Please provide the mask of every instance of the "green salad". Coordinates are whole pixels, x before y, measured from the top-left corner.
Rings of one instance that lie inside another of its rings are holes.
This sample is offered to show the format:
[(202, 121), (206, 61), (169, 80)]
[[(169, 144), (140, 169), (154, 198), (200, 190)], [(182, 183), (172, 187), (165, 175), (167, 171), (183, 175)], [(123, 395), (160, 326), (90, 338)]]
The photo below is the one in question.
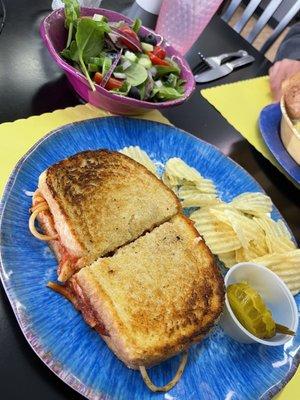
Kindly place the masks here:
[(160, 46), (155, 36), (151, 33), (145, 36), (140, 35), (141, 21), (137, 18), (131, 26), (126, 21), (109, 22), (105, 16), (98, 14), (90, 17), (80, 16), (80, 7), (77, 0), (64, 0), (65, 8), (65, 26), (68, 32), (66, 47), (61, 53), (62, 57), (84, 74), (92, 90), (96, 90), (95, 84), (102, 86), (107, 90), (120, 95), (153, 102), (158, 102), (177, 99), (182, 97), (184, 93), (185, 81), (180, 78), (181, 70), (178, 64), (171, 58), (167, 57), (165, 49)]

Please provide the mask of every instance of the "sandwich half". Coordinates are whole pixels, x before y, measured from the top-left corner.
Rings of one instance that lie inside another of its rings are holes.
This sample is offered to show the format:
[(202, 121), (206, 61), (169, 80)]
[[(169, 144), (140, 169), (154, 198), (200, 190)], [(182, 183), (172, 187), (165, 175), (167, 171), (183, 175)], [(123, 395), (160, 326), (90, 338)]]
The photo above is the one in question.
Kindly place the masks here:
[[(30, 229), (35, 236), (43, 240), (48, 240), (59, 262), (58, 271), (58, 280), (64, 282), (82, 267), (91, 263), (98, 258), (115, 251), (119, 247), (131, 242), (144, 233), (165, 222), (181, 211), (180, 202), (172, 191), (160, 180), (143, 166), (130, 158), (120, 153), (106, 150), (98, 150), (79, 153), (52, 166), (42, 173), (39, 179), (38, 188), (33, 197), (33, 204), (30, 222)], [(34, 227), (34, 219), (37, 218), (45, 234), (40, 234)]]
[(118, 358), (131, 368), (150, 367), (189, 348), (191, 344), (198, 342), (206, 335), (219, 316), (223, 307), (224, 295), (223, 281), (210, 251), (189, 219), (179, 214), (133, 242), (117, 250), (113, 256), (101, 258), (78, 272), (68, 281), (67, 296), (82, 313), (85, 320), (91, 327), (95, 328)]

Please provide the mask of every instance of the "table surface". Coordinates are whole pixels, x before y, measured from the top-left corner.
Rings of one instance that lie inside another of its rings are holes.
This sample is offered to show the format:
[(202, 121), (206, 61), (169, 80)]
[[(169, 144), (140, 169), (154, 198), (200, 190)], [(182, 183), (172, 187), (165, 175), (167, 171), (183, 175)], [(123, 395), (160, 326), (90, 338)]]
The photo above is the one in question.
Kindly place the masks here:
[[(52, 60), (40, 40), (38, 30), (41, 19), (50, 12), (51, 0), (11, 0), (7, 2), (7, 19), (5, 27), (0, 37), (0, 123), (52, 111), (56, 109), (77, 105), (80, 101), (71, 88), (68, 82)], [(300, 226), (299, 190), (267, 160), (259, 153), (209, 104), (201, 96), (199, 92), (204, 86), (198, 85), (192, 97), (185, 104), (163, 113), (171, 123), (215, 145), (246, 169), (261, 185), (270, 196), (275, 204), (289, 224), (298, 241), (300, 240)], [(73, 399), (83, 398), (57, 378), (38, 358), (30, 348), (19, 328), (3, 289), (0, 284), (0, 369), (2, 398), (13, 400), (23, 398), (50, 400)], [(200, 49), (207, 56), (229, 51), (244, 49), (255, 57), (255, 62), (206, 87), (265, 75), (271, 63), (266, 59), (216, 15), (204, 32), (187, 55), (187, 59), (193, 68), (197, 63), (197, 53)], [(105, 7), (122, 11), (133, 1), (105, 1), (101, 4)]]

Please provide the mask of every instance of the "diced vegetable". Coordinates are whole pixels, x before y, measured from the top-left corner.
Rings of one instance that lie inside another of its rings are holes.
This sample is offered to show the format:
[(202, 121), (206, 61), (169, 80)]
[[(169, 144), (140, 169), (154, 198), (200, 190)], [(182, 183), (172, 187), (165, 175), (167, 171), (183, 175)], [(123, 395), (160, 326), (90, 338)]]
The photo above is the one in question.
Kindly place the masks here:
[(162, 59), (164, 59), (166, 56), (166, 50), (159, 46), (155, 46), (154, 51), (153, 49), (153, 54), (158, 57)]
[(152, 52), (154, 48), (153, 45), (143, 42), (141, 42), (142, 49), (146, 52)]
[(115, 78), (120, 79), (126, 79), (126, 74), (124, 73), (118, 72), (114, 72), (113, 74)]
[(137, 57), (133, 52), (127, 51), (126, 51), (124, 55), (125, 58), (131, 62), (135, 62), (137, 61)]
[(94, 14), (93, 18), (92, 19), (99, 22), (99, 21), (103, 21), (105, 17), (103, 15), (99, 14)]
[(152, 63), (152, 64), (162, 66), (170, 66), (170, 65), (167, 61), (160, 58), (155, 55), (151, 52), (146, 53), (148, 54), (150, 59)]
[(132, 63), (128, 60), (125, 60), (123, 64), (122, 65), (122, 70), (124, 71), (129, 67), (130, 67)]
[(112, 64), (112, 61), (110, 57), (105, 57), (102, 67), (102, 74), (105, 75), (109, 70)]
[[(117, 89), (121, 88), (123, 84), (123, 82), (119, 80), (112, 78), (110, 78), (107, 83), (105, 88), (108, 90)], [(94, 80), (97, 84), (101, 84), (102, 80), (103, 80), (103, 76), (100, 72), (96, 72), (94, 76)]]
[(141, 57), (140, 59), (139, 57), (138, 63), (143, 66), (147, 69), (150, 69), (152, 67), (152, 63), (149, 57)]

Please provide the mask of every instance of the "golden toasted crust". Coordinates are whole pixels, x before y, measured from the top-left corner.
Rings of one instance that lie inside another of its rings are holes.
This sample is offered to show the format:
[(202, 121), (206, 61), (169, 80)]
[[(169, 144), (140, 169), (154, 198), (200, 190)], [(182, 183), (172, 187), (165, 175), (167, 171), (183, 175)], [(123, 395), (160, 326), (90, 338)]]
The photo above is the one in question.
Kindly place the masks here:
[(182, 215), (178, 215), (130, 244), (119, 249), (114, 256), (100, 259), (77, 273), (74, 278), (84, 292), (109, 335), (103, 337), (109, 346), (122, 361), (132, 368), (136, 368), (141, 365), (149, 366), (158, 363), (187, 348), (193, 343), (202, 339), (212, 326), (220, 314), (223, 306), (224, 295), (223, 280), (214, 262), (213, 256), (189, 219)]
[(135, 239), (145, 232), (168, 220), (181, 209), (180, 202), (171, 190), (143, 166), (123, 154), (105, 150), (97, 150), (79, 153), (50, 167), (40, 178), (39, 189), (46, 200), (54, 217), (56, 229), (63, 244), (73, 256), (84, 258), (82, 264), (90, 263), (100, 256), (104, 255)]

